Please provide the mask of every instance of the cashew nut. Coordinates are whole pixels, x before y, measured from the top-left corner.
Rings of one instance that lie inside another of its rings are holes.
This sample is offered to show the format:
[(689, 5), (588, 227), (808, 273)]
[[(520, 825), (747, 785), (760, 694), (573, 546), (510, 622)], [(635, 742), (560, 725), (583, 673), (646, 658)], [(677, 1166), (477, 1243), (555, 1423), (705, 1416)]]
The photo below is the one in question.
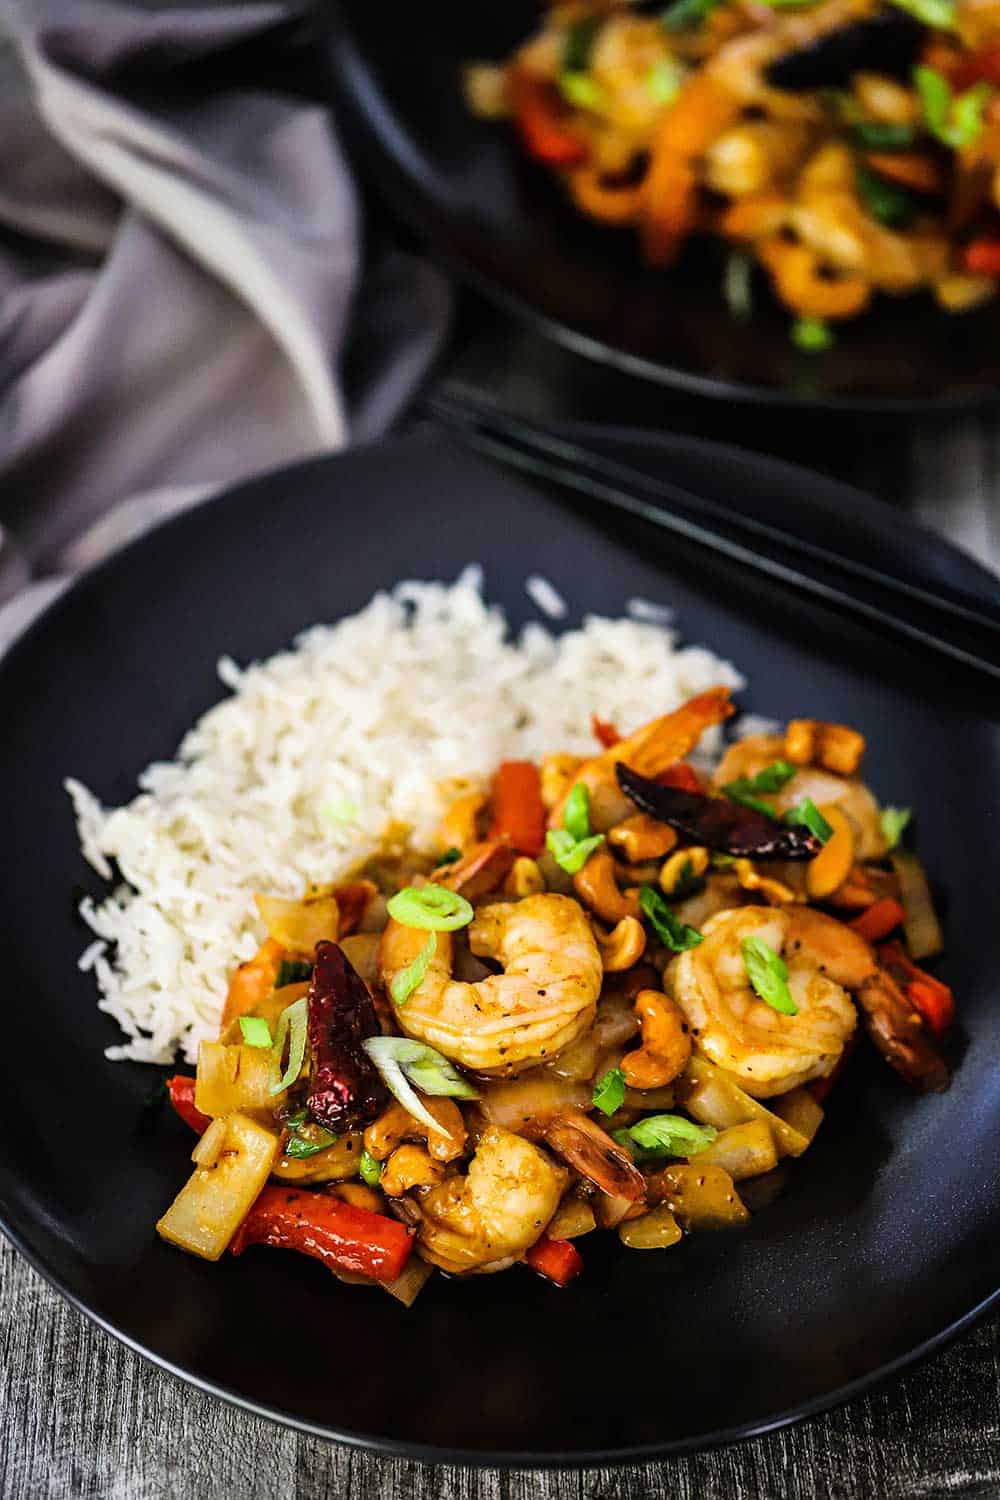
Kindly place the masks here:
[(388, 1197), (398, 1197), (414, 1186), (431, 1186), (444, 1178), (444, 1166), (442, 1162), (433, 1159), (425, 1148), (414, 1144), (405, 1144), (398, 1147), (389, 1158), (383, 1170), (380, 1180), (380, 1188)]
[(604, 844), (592, 854), (583, 867), (573, 878), (573, 884), (578, 896), (590, 910), (609, 924), (616, 924), (624, 917), (639, 917), (638, 891), (621, 892), (616, 882), (614, 858)]
[(543, 805), (550, 812), (563, 798), (569, 790), (582, 761), (581, 757), (565, 752), (557, 752), (544, 755), (540, 763), (540, 788)]
[(646, 933), (643, 924), (636, 917), (628, 916), (621, 919), (608, 933), (595, 926), (595, 935), (605, 973), (614, 973), (627, 971), (635, 965), (646, 949)]
[(631, 864), (649, 860), (659, 860), (671, 851), (677, 843), (677, 834), (672, 828), (644, 813), (637, 813), (627, 818), (609, 831), (608, 841), (617, 848), (621, 849), (627, 861)]
[(732, 869), (741, 888), (750, 891), (754, 891), (765, 897), (769, 903), (779, 905), (794, 902), (799, 899), (795, 891), (777, 879), (760, 874), (748, 858), (735, 858)]
[(659, 885), (667, 896), (671, 897), (690, 880), (699, 879), (705, 874), (709, 863), (709, 854), (706, 848), (695, 846), (675, 851), (665, 862), (659, 872)]
[(438, 1161), (447, 1162), (461, 1156), (465, 1148), (466, 1128), (457, 1104), (447, 1098), (424, 1097), (423, 1103), (446, 1133), (431, 1131), (408, 1113), (396, 1100), (364, 1131), (364, 1145), (369, 1154), (381, 1161), (386, 1160), (404, 1140), (424, 1140), (431, 1155)]
[(659, 1088), (669, 1083), (685, 1069), (691, 1054), (691, 1038), (683, 1012), (674, 1000), (661, 992), (648, 989), (637, 994), (633, 1008), (640, 1021), (643, 1046), (623, 1057), (620, 1067), (628, 1086), (640, 1090)]
[(503, 894), (516, 900), (545, 891), (545, 881), (537, 861), (527, 856), (519, 856), (514, 862), (504, 882)]
[(384, 1207), (380, 1195), (368, 1186), (357, 1182), (339, 1183), (329, 1190), (331, 1195), (339, 1198), (353, 1206), (377, 1213), (383, 1213)]

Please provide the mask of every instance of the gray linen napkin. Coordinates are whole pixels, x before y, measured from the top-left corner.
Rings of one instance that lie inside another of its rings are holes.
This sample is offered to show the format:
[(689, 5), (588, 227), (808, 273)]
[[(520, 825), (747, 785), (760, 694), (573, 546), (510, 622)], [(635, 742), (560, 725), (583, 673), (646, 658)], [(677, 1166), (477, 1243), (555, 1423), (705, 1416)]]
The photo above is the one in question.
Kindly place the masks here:
[[(0, 604), (24, 583), (25, 566), (47, 579), (41, 592), (0, 611), (0, 648), (67, 574), (89, 564), (161, 517), (255, 471), (378, 433), (391, 422), (434, 356), (448, 324), (448, 287), (428, 266), (395, 252), (383, 257), (360, 286), (359, 204), (324, 107), (268, 81), (285, 55), (305, 55), (313, 9), (305, 0), (188, 0), (0, 0), (0, 138), (0, 521)], [(364, 382), (351, 422), (337, 373), (352, 314), (365, 325)]]

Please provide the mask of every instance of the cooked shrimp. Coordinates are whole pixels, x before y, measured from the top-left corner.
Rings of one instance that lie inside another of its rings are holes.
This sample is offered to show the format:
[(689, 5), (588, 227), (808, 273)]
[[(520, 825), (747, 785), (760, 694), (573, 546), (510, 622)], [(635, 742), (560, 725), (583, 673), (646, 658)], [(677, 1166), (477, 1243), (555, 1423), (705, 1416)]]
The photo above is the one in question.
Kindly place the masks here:
[[(838, 921), (802, 906), (779, 908), (750, 906), (716, 915), (704, 927), (704, 942), (680, 956), (668, 972), (675, 998), (687, 1017), (696, 1047), (718, 1066), (735, 1075), (743, 1089), (754, 1097), (767, 1098), (831, 1073), (856, 1025), (856, 1010), (847, 991), (860, 989), (877, 972), (870, 946)], [(741, 949), (743, 938), (762, 938), (787, 964), (789, 991), (799, 1011), (793, 1016), (780, 1013), (756, 996), (748, 977)]]
[(598, 756), (584, 762), (576, 771), (572, 783), (550, 814), (550, 827), (561, 827), (566, 799), (574, 785), (583, 784), (589, 793), (591, 829), (596, 832), (604, 832), (635, 814), (635, 806), (618, 787), (615, 771), (617, 763), (624, 763), (642, 775), (653, 777), (684, 757), (696, 744), (706, 729), (722, 722), (734, 712), (727, 687), (716, 687), (691, 699), (672, 712), (651, 721)]
[[(816, 766), (804, 766), (775, 794), (761, 794), (781, 813), (809, 798), (819, 807), (827, 803), (838, 806), (850, 823), (854, 834), (856, 857), (861, 860), (882, 858), (888, 849), (881, 827), (878, 804), (866, 785), (855, 777), (844, 777)], [(785, 758), (785, 741), (783, 736), (758, 735), (747, 738), (731, 745), (713, 775), (713, 785), (720, 787), (740, 778), (751, 778), (776, 761)]]
[(570, 1176), (534, 1144), (496, 1125), (485, 1128), (466, 1175), (452, 1177), (419, 1195), (420, 1222), (417, 1232), (417, 1248), (424, 1259), (452, 1274), (502, 1270), (538, 1240), (556, 1210)]
[[(577, 901), (548, 892), (513, 903), (481, 907), (467, 931), (473, 953), (499, 961), (505, 972), (470, 983), (452, 979), (453, 942), (450, 933), (436, 932), (436, 948), (423, 979), (395, 1015), (403, 1032), (428, 1043), (452, 1060), (484, 1074), (513, 1073), (551, 1057), (575, 1040), (593, 1022), (602, 980), (602, 962), (593, 931)], [(379, 967), (382, 984), (389, 990), (394, 978), (417, 957), (429, 934), (390, 920), (380, 944)]]

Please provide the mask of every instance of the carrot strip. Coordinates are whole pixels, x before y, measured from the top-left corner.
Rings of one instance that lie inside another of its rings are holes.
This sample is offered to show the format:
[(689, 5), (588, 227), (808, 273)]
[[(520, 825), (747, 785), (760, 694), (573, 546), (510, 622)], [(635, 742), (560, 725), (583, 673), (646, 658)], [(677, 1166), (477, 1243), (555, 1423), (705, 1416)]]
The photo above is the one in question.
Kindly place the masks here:
[(971, 275), (1000, 276), (1000, 236), (996, 237), (984, 237), (971, 241), (964, 249), (961, 256), (963, 269)]
[(493, 820), (490, 832), (491, 839), (506, 839), (520, 853), (534, 857), (541, 852), (545, 841), (546, 814), (541, 795), (540, 775), (534, 763), (523, 761), (508, 761), (501, 764), (495, 777), (493, 789)]
[(545, 80), (518, 70), (510, 80), (510, 93), (514, 118), (525, 149), (532, 158), (550, 166), (565, 167), (578, 165), (587, 159), (589, 151), (586, 141), (577, 134), (569, 122), (552, 85)]
[(562, 1287), (583, 1269), (584, 1261), (571, 1241), (553, 1239), (543, 1234), (539, 1241), (525, 1253), (525, 1263), (532, 1269)]
[(886, 897), (876, 902), (847, 924), (867, 941), (874, 944), (884, 938), (903, 923), (906, 914), (900, 903), (892, 898)]

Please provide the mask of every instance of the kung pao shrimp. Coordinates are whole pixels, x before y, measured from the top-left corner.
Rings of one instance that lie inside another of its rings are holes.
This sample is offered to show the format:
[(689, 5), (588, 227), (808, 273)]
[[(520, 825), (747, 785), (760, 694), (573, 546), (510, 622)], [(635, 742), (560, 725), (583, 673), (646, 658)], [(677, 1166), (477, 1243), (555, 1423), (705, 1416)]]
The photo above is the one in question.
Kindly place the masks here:
[(292, 900), (256, 897), (265, 941), (233, 974), (218, 1040), (201, 1043), (196, 1077), (169, 1081), (176, 1111), (199, 1134), (193, 1174), (157, 1226), (163, 1238), (210, 1261), (255, 1244), (291, 1247), (321, 1260), (342, 1279), (380, 1283), (408, 1305), (435, 1268), (455, 1277), (496, 1272), (522, 1262), (562, 1286), (584, 1267), (580, 1246), (596, 1229), (614, 1230), (630, 1249), (667, 1249), (689, 1232), (740, 1224), (774, 1195), (788, 1171), (783, 1160), (806, 1152), (824, 1116), (823, 1104), (863, 1030), (895, 1071), (920, 1090), (945, 1089), (949, 1074), (937, 1043), (952, 1019), (951, 991), (916, 964), (940, 952), (941, 937), (921, 865), (900, 843), (909, 814), (880, 806), (859, 775), (865, 739), (846, 725), (794, 719), (781, 734), (735, 740), (709, 777), (687, 760), (703, 733), (733, 713), (725, 688), (704, 693), (625, 738), (595, 719), (596, 754), (501, 764), (490, 786), (464, 795), (447, 810), (433, 855), (390, 843), (346, 882)]
[(467, 94), (476, 114), (511, 118), (524, 151), (559, 176), (579, 212), (608, 226), (633, 226), (648, 265), (666, 267), (693, 232), (715, 234), (735, 247), (722, 282), (735, 315), (751, 313), (751, 268), (761, 266), (779, 299), (797, 318), (796, 341), (813, 350), (829, 343), (828, 323), (862, 314), (878, 291), (896, 296), (927, 288), (948, 311), (964, 311), (994, 296), (1000, 277), (1000, 0), (661, 0), (558, 0), (547, 7), (541, 29), (502, 67), (475, 65), (467, 70)]

